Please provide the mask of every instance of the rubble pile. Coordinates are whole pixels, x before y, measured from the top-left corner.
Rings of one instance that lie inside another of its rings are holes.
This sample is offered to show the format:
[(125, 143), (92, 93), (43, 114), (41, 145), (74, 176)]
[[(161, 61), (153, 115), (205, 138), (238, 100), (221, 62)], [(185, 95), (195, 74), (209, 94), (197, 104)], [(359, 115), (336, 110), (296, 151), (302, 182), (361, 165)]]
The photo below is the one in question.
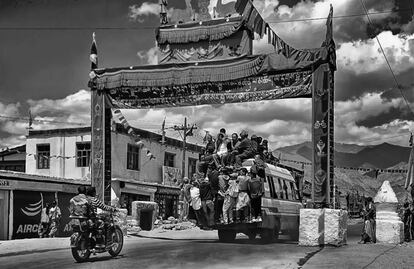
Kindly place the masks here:
[(154, 222), (154, 226), (159, 229), (166, 230), (187, 230), (193, 228), (197, 226), (192, 222), (188, 221), (180, 221), (180, 220), (173, 217), (170, 217), (166, 220), (162, 220), (158, 219)]

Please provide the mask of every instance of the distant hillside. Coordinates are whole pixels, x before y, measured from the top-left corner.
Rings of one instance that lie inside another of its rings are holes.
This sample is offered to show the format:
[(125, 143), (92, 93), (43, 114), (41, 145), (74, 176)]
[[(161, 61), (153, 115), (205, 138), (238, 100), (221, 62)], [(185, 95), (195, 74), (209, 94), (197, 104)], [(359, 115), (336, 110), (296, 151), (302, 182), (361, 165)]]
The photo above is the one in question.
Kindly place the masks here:
[[(386, 143), (372, 146), (363, 146), (348, 144), (335, 144), (335, 165), (341, 167), (357, 167), (376, 168), (385, 169), (396, 165), (403, 162), (407, 162), (410, 154), (410, 148), (406, 147), (403, 147)], [(311, 142), (305, 142), (301, 144), (280, 148), (275, 151), (277, 156), (278, 152), (286, 153), (292, 156), (296, 155), (311, 161), (312, 157), (312, 153)]]

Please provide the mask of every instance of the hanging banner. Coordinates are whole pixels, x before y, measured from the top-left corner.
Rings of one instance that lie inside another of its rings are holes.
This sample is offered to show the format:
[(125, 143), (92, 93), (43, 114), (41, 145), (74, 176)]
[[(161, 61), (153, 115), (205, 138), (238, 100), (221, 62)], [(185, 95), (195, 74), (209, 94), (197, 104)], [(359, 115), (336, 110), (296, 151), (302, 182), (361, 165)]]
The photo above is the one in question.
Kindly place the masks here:
[(13, 193), (13, 230), (12, 239), (35, 238), (39, 237), (38, 231), (41, 218), (41, 211), (47, 204), (51, 204), (55, 199), (55, 192), (49, 192), (26, 191), (15, 190)]
[(211, 83), (212, 82), (181, 85), (174, 85), (162, 87), (125, 87), (112, 89), (108, 91), (108, 96), (114, 108), (146, 108), (163, 107), (190, 106), (208, 104), (213, 104), (236, 103), (290, 98), (311, 97), (312, 74), (309, 70), (290, 73), (251, 77), (235, 80)]
[(163, 184), (169, 186), (179, 186), (182, 179), (182, 176), (181, 169), (173, 167), (163, 166), (162, 165), (163, 180)]
[(72, 228), (70, 224), (71, 219), (69, 218), (70, 214), (69, 208), (70, 204), (70, 199), (74, 197), (75, 195), (76, 194), (67, 193), (63, 193), (59, 192), (58, 195), (58, 205), (61, 211), (61, 218), (59, 224), (58, 231), (58, 235), (59, 237), (63, 237), (70, 236), (72, 232)]
[(98, 92), (97, 90), (93, 90), (91, 94), (92, 94), (92, 120), (91, 118), (92, 126), (92, 153), (92, 158), (91, 181), (92, 185), (96, 188), (97, 193), (97, 197), (102, 200), (103, 196), (103, 184), (104, 186), (103, 178), (104, 144), (104, 126), (103, 122), (104, 104), (104, 98), (103, 94)]
[(329, 162), (328, 154), (330, 154), (330, 144), (328, 139), (329, 133), (329, 129), (334, 127), (329, 126), (329, 93), (330, 89), (329, 84), (329, 64), (325, 64), (318, 67), (315, 71), (313, 75), (312, 102), (313, 100), (312, 129), (312, 139), (314, 148), (313, 151), (313, 174), (314, 176), (312, 189), (313, 191), (313, 201), (320, 206), (325, 206), (329, 201), (329, 190), (330, 186), (328, 181), (330, 180), (330, 174), (328, 160)]

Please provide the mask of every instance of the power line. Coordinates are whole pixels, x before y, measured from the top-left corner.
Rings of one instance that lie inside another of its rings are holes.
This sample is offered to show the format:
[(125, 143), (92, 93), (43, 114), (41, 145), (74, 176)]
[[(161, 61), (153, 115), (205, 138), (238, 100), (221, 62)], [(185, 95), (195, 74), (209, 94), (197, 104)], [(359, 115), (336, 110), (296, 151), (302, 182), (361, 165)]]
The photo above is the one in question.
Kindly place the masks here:
[[(326, 17), (317, 17), (313, 18), (309, 18), (299, 19), (288, 20), (270, 21), (266, 21), (269, 23), (276, 24), (281, 23), (300, 22), (309, 21), (322, 20), (326, 20)], [(371, 12), (367, 14), (369, 15), (378, 15), (395, 13), (400, 12), (408, 12), (411, 10), (409, 9), (396, 9), (396, 10), (377, 12)], [(350, 18), (366, 16), (366, 14), (350, 14), (348, 15), (344, 15), (334, 16), (331, 18), (336, 19)]]
[[(401, 94), (409, 110), (413, 115), (414, 117), (414, 113), (407, 99), (402, 90), (402, 88), (398, 82), (398, 81), (394, 72), (391, 66), (385, 53), (381, 43), (379, 40), (378, 36), (376, 36), (376, 39), (387, 64), (391, 73), (395, 83)], [(360, 2), (362, 6), (370, 25), (373, 26), (373, 24), (370, 18), (363, 0), (360, 0)]]
[[(0, 27), (0, 31), (23, 31), (28, 30), (51, 31), (55, 30), (60, 31), (68, 31), (89, 30), (87, 31), (96, 30), (152, 30), (158, 26), (140, 26), (112, 27), (107, 27), (75, 26), (66, 26), (54, 27), (32, 26), (19, 26), (4, 26)], [(266, 21), (269, 23), (276, 24), (283, 23), (300, 22), (322, 20), (326, 20), (326, 17), (316, 17), (312, 18), (294, 19), (290, 20)], [(411, 12), (412, 8), (408, 9), (399, 9), (387, 11), (378, 12), (374, 12), (366, 13), (369, 15), (379, 15), (395, 13), (400, 12)], [(366, 14), (351, 14), (347, 15), (334, 16), (333, 18), (336, 19), (350, 18), (366, 16)]]

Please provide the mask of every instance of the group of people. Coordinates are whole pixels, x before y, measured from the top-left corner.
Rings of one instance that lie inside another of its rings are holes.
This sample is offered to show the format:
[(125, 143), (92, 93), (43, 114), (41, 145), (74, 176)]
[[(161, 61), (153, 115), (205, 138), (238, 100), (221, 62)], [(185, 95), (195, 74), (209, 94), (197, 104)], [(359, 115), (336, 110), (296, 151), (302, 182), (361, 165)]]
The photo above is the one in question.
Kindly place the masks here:
[(41, 222), (39, 226), (38, 233), (40, 238), (51, 237), (55, 237), (57, 233), (59, 227), (61, 216), (61, 211), (59, 207), (58, 206), (56, 201), (54, 201), (50, 204), (46, 203), (41, 212)]
[[(204, 150), (200, 155), (198, 169), (198, 173), (195, 173), (191, 179), (185, 178), (182, 188), (183, 204), (182, 219), (186, 219), (190, 209), (194, 211), (199, 227), (207, 229), (217, 224), (229, 224), (235, 222), (261, 222), (261, 198), (264, 193), (264, 182), (266, 163), (276, 163), (277, 159), (268, 151), (268, 142), (253, 134), (250, 139), (247, 131), (243, 130), (240, 135), (233, 133), (230, 139), (226, 134), (226, 130), (222, 128), (217, 136), (215, 141), (211, 135), (207, 134), (206, 139), (207, 143)], [(254, 159), (249, 171), (242, 166), (243, 161), (250, 158)]]
[(238, 168), (242, 166), (243, 160), (253, 158), (257, 155), (262, 162), (277, 163), (278, 159), (273, 156), (268, 147), (268, 141), (261, 138), (253, 134), (249, 139), (249, 133), (245, 130), (241, 131), (240, 136), (236, 133), (231, 134), (231, 138), (226, 134), (226, 130), (222, 128), (214, 141), (213, 136), (207, 133), (205, 138), (206, 142), (206, 146), (201, 155), (200, 153), (198, 171), (205, 175), (214, 170), (218, 170), (219, 168), (229, 166)]
[(261, 222), (261, 198), (264, 193), (264, 188), (263, 179), (254, 175), (245, 168), (234, 170), (221, 168), (217, 178), (213, 177), (211, 181), (209, 177), (200, 177), (196, 175), (190, 180), (184, 177), (184, 184), (182, 189), (184, 200), (184, 206), (182, 219), (187, 219), (190, 209), (194, 211), (198, 226), (204, 229), (208, 229), (217, 224), (230, 224), (234, 222)]
[[(101, 245), (106, 248), (110, 249), (112, 245), (111, 239), (110, 232), (108, 228), (108, 224), (105, 219), (101, 219), (97, 213), (97, 207), (105, 211), (115, 212), (119, 209), (106, 205), (100, 200), (96, 196), (96, 191), (95, 187), (90, 186), (86, 187), (81, 185), (78, 189), (78, 194), (70, 200), (70, 218), (76, 218), (86, 220), (91, 231), (93, 236), (96, 236), (93, 231), (102, 230), (106, 240), (102, 237), (99, 243), (97, 239), (97, 245)], [(106, 242), (106, 247), (104, 244), (105, 240)]]

